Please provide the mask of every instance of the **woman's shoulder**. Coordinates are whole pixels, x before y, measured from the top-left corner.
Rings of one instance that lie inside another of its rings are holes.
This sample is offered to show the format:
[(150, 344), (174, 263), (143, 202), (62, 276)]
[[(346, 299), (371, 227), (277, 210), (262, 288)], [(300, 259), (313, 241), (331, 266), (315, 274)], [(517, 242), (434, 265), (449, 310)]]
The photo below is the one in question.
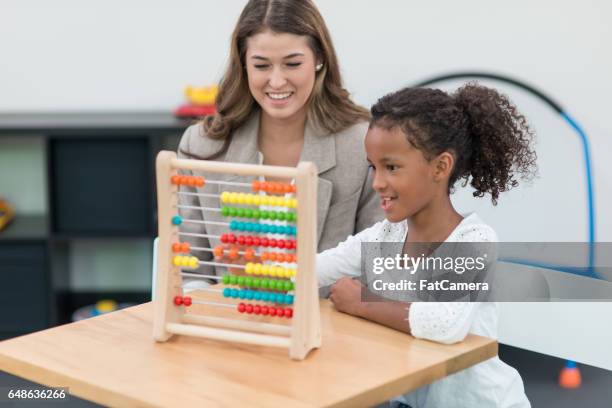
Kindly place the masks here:
[(223, 140), (212, 139), (207, 136), (202, 122), (198, 122), (188, 127), (181, 138), (179, 145), (179, 151), (196, 154), (197, 155), (203, 157), (211, 155), (219, 150), (223, 144)]
[(359, 147), (359, 148), (364, 149), (363, 145), (368, 128), (368, 121), (360, 121), (353, 124), (332, 135), (336, 138), (337, 144)]
[(366, 134), (368, 129), (368, 122), (358, 122), (332, 135), (334, 138), (335, 143), (336, 159), (337, 165), (351, 167), (357, 170), (360, 168), (367, 172), (367, 163), (364, 143)]

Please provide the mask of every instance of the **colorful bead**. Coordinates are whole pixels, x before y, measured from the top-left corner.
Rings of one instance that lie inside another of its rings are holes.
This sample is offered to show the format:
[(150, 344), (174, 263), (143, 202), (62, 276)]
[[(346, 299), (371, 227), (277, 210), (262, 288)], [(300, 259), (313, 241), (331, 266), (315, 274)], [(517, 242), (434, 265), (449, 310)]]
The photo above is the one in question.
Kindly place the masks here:
[(262, 300), (262, 293), (258, 291), (254, 291), (254, 299), (257, 300)]
[(272, 316), (276, 316), (277, 314), (277, 308), (275, 307), (269, 307), (269, 315)]
[(245, 279), (245, 286), (249, 287), (253, 287), (253, 278), (251, 276), (247, 276)]
[(181, 252), (181, 248), (180, 243), (173, 243), (172, 248), (172, 252), (176, 253)]
[(223, 293), (224, 298), (225, 297), (230, 297), (231, 295), (231, 289), (229, 288), (224, 288), (222, 293)]
[(237, 289), (231, 289), (231, 297), (234, 298), (238, 298), (239, 296), (240, 291)]
[(228, 274), (224, 274), (226, 275), (223, 275), (222, 279), (222, 283), (226, 285), (230, 284), (230, 275)]
[(229, 259), (232, 260), (237, 260), (239, 257), (239, 251), (238, 247), (234, 246), (230, 249), (228, 256)]
[(262, 271), (262, 264), (258, 263), (256, 263), (253, 268), (253, 274), (256, 275), (261, 275)]
[(290, 294), (287, 294), (285, 297), (286, 303), (290, 305), (292, 305), (294, 301), (294, 296)]
[(182, 224), (182, 217), (178, 215), (175, 215), (172, 219), (172, 224), (177, 225), (177, 226)]
[(237, 279), (237, 285), (242, 286), (244, 286), (245, 282), (245, 277), (243, 276), (238, 276)]
[(183, 175), (182, 174), (179, 178), (179, 184), (184, 185), (186, 185), (188, 182), (188, 177)]
[(236, 216), (237, 214), (237, 209), (233, 207), (228, 207), (228, 215), (231, 216)]
[(238, 312), (243, 313), (244, 313), (246, 309), (246, 305), (243, 303), (239, 303), (241, 304), (238, 304), (237, 308)]
[(246, 299), (251, 300), (254, 298), (254, 291), (250, 290), (247, 290), (245, 291), (246, 295)]
[(183, 298), (183, 304), (188, 307), (189, 306), (191, 306), (192, 302), (192, 298), (188, 296), (187, 296)]
[(242, 290), (241, 289), (238, 293), (238, 297), (241, 299), (245, 299), (247, 297), (246, 295), (246, 291)]
[(260, 181), (256, 180), (254, 182), (253, 180), (251, 187), (253, 192), (258, 192), (260, 188)]
[(269, 313), (269, 307), (267, 305), (263, 305), (261, 308), (261, 314), (264, 315), (268, 315)]
[(215, 258), (223, 258), (224, 254), (224, 247), (223, 245), (219, 245), (215, 247), (213, 251)]
[(253, 305), (249, 304), (247, 304), (246, 307), (246, 313), (251, 314), (253, 313)]
[(293, 314), (293, 310), (290, 308), (285, 308), (284, 311), (284, 317), (291, 318), (292, 318)]
[(182, 297), (177, 295), (177, 296), (174, 297), (173, 302), (174, 304), (178, 306), (182, 305), (183, 301)]
[(180, 176), (178, 175), (173, 175), (171, 178), (171, 183), (177, 185), (179, 184), (180, 180)]
[(261, 314), (261, 306), (259, 305), (254, 305), (253, 310), (254, 314), (258, 315)]
[(220, 198), (221, 202), (226, 203), (230, 202), (231, 195), (230, 192), (225, 191), (221, 193)]

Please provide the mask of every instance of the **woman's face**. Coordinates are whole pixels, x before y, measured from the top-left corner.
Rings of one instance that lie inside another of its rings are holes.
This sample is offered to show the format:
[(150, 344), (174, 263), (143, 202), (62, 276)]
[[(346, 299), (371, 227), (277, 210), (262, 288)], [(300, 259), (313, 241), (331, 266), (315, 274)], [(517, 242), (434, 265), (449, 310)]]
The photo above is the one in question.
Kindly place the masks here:
[(263, 113), (276, 120), (290, 120), (306, 114), (307, 109), (306, 104), (312, 92), (315, 80), (315, 68), (316, 62), (314, 54), (309, 46), (307, 37), (286, 33), (275, 33), (268, 30), (252, 36), (247, 39), (246, 64), (249, 88), (254, 98), (262, 108)]

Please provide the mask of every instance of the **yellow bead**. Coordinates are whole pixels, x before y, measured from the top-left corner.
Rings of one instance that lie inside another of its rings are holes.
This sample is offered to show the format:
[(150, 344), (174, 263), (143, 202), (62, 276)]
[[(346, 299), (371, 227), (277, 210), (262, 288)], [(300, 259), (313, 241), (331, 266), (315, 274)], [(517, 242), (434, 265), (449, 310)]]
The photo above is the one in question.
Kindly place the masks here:
[(229, 202), (230, 197), (230, 193), (226, 191), (223, 191), (220, 197), (222, 202), (225, 203)]
[(260, 275), (261, 273), (262, 264), (257, 263), (254, 267), (253, 272), (256, 275)]
[(199, 266), (199, 262), (197, 258), (192, 258), (190, 261), (190, 267), (195, 269), (196, 268)]
[(260, 205), (268, 205), (269, 203), (268, 197), (266, 196), (260, 196)]
[(262, 267), (261, 274), (264, 275), (269, 275), (270, 271), (270, 267), (267, 265), (263, 265)]
[(297, 208), (298, 204), (298, 200), (296, 199), (290, 199), (289, 202), (290, 200), (289, 207), (292, 208)]
[(276, 271), (274, 266), (270, 266), (268, 271), (267, 275), (271, 277), (276, 277), (277, 275), (276, 276)]
[(261, 197), (258, 195), (254, 195), (253, 200), (253, 205), (261, 205)]
[(291, 269), (291, 276), (289, 277), (295, 277), (297, 273), (297, 270), (293, 269)]
[(247, 194), (245, 202), (245, 204), (249, 205), (253, 205), (254, 203), (254, 195), (252, 194)]
[(248, 274), (252, 274), (254, 269), (254, 264), (249, 262), (245, 266), (245, 272)]
[(244, 193), (239, 193), (238, 198), (238, 203), (241, 204), (246, 204), (246, 196), (248, 196)]
[(280, 205), (281, 206), (285, 207), (289, 207), (290, 203), (291, 200), (289, 199), (282, 199), (282, 201)]
[(181, 259), (181, 266), (188, 267), (189, 265), (189, 258), (185, 256), (182, 256)]
[(238, 194), (234, 192), (233, 192), (229, 194), (229, 196), (228, 201), (233, 204), (236, 204), (238, 199)]
[(173, 264), (176, 266), (180, 266), (181, 264), (181, 258), (180, 256), (177, 256), (173, 257)]

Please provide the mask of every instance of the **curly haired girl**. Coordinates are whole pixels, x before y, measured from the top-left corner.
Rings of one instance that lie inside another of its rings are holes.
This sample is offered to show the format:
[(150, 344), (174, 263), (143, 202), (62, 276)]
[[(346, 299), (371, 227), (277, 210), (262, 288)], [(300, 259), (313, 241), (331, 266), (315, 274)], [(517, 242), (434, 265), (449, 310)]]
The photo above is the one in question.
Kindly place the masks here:
[[(339, 311), (362, 317), (411, 334), (415, 337), (445, 343), (461, 342), (468, 333), (497, 337), (497, 303), (457, 302), (364, 302), (361, 298), (362, 283), (350, 278), (361, 275), (361, 242), (402, 242), (405, 255), (415, 243), (497, 242), (496, 233), (474, 213), (462, 215), (455, 210), (449, 196), (457, 182), (470, 183), (475, 198), (490, 194), (493, 204), (497, 203), (500, 193), (518, 185), (518, 179), (528, 179), (534, 176), (536, 156), (531, 146), (533, 135), (525, 119), (507, 98), (493, 89), (469, 83), (451, 95), (436, 89), (409, 88), (384, 96), (371, 109), (372, 117), (365, 143), (368, 160), (374, 171), (373, 189), (379, 194), (386, 219), (317, 256), (317, 269), (320, 285), (334, 284), (330, 299)], [(496, 357), (433, 383), (405, 396), (405, 401), (413, 407), (529, 407), (519, 373)]]

